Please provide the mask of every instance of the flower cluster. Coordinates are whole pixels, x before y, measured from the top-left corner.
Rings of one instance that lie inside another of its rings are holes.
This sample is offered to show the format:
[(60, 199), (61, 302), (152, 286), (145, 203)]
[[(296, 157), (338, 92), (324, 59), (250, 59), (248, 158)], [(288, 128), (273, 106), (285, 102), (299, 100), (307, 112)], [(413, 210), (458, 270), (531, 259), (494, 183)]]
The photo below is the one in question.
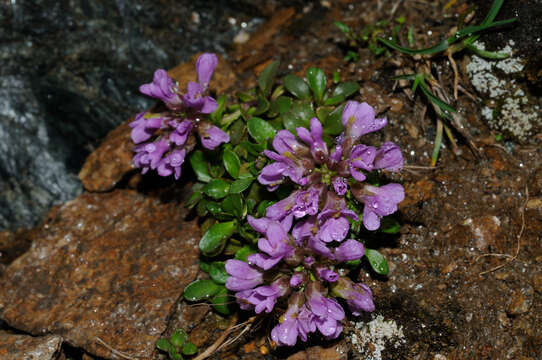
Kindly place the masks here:
[(352, 196), (364, 206), (362, 221), (367, 230), (379, 229), (381, 217), (397, 211), (397, 204), (405, 198), (401, 184), (373, 185), (366, 182), (368, 173), (374, 170), (396, 171), (402, 168), (403, 160), (399, 147), (391, 142), (384, 143), (379, 149), (359, 143), (361, 136), (380, 129), (386, 125), (386, 120), (375, 118), (374, 110), (367, 104), (348, 101), (341, 118), (346, 131), (337, 138), (331, 152), (323, 139), (322, 125), (316, 117), (310, 120), (310, 129), (297, 128), (297, 137), (286, 130), (279, 131), (273, 140), (274, 151), (265, 151), (265, 155), (274, 161), (262, 169), (258, 180), (272, 191), (288, 179), (299, 186), (291, 195), (267, 208), (265, 217), (259, 218), (248, 216), (249, 225), (263, 236), (258, 241), (259, 252), (248, 256), (248, 263), (238, 260), (227, 260), (226, 269), (229, 276), (225, 286), (236, 293), (236, 299), (242, 309), (270, 313), (280, 299), (287, 299), (287, 308), (272, 331), (270, 336), (279, 345), (294, 345), (298, 338), (306, 342), (308, 334), (318, 331), (326, 339), (337, 338), (342, 331), (342, 321), (346, 314), (337, 299), (344, 299), (353, 315), (374, 310), (372, 293), (368, 286), (354, 282), (346, 276), (345, 262), (361, 259), (365, 251), (363, 243), (349, 237), (352, 222), (359, 222)]
[(342, 120), (345, 130), (336, 140), (335, 149), (330, 153), (322, 137), (323, 133), (320, 121), (316, 117), (310, 120), (310, 130), (303, 128), (297, 128), (298, 140), (293, 134), (286, 130), (279, 131), (273, 141), (274, 151), (265, 150), (265, 155), (275, 161), (263, 168), (258, 178), (259, 182), (267, 186), (269, 191), (273, 191), (288, 178), (293, 182), (301, 186), (323, 183), (331, 186), (337, 195), (344, 196), (350, 188), (353, 197), (364, 204), (363, 223), (368, 230), (377, 230), (380, 225), (380, 218), (396, 211), (398, 203), (404, 199), (404, 192), (400, 184), (390, 184), (378, 187), (364, 183), (367, 173), (379, 169), (390, 171), (397, 171), (403, 168), (403, 158), (399, 146), (391, 142), (384, 143), (379, 149), (358, 142), (363, 135), (379, 130), (387, 124), (386, 119), (375, 118), (374, 109), (366, 103), (359, 103), (355, 101), (348, 101), (342, 115)]
[(152, 83), (142, 85), (139, 90), (144, 94), (160, 100), (165, 104), (166, 110), (159, 113), (142, 112), (137, 115), (134, 121), (130, 123), (132, 140), (136, 145), (134, 149), (133, 166), (142, 169), (142, 173), (146, 173), (149, 169), (156, 170), (161, 177), (173, 175), (177, 180), (181, 174), (181, 167), (187, 154), (194, 148), (196, 140), (192, 134), (195, 130), (199, 134), (202, 146), (207, 149), (214, 149), (222, 143), (229, 142), (228, 134), (205, 120), (205, 116), (215, 111), (217, 107), (216, 99), (204, 95), (217, 64), (216, 54), (204, 53), (197, 59), (196, 68), (198, 82), (188, 82), (186, 91), (183, 95), (177, 83), (162, 69), (156, 70)]

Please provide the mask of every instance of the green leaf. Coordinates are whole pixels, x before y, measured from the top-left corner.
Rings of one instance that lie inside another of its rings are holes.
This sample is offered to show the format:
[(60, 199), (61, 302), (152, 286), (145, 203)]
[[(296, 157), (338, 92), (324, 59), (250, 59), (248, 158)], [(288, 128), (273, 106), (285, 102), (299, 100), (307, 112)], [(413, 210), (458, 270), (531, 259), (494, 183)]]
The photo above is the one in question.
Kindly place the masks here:
[(226, 170), (234, 179), (238, 178), (239, 174), (239, 170), (241, 166), (240, 160), (236, 153), (228, 149), (225, 149), (223, 155), (223, 163)]
[(164, 351), (165, 352), (169, 352), (170, 349), (172, 345), (171, 344), (168, 340), (164, 338), (159, 338), (156, 343), (156, 347), (160, 350)]
[(258, 217), (262, 217), (265, 215), (266, 211), (267, 208), (273, 204), (274, 204), (274, 202), (270, 200), (264, 200), (258, 205), (257, 209), (257, 213)]
[(217, 107), (216, 109), (213, 113), (209, 114), (209, 116), (213, 123), (217, 124), (222, 119), (223, 113), (225, 109), (226, 96), (224, 95), (220, 95), (217, 100)]
[[(246, 133), (246, 126), (245, 122), (241, 119), (238, 119), (240, 120), (235, 121), (231, 127), (230, 130), (230, 143), (233, 145), (237, 145), (242, 141), (244, 136)], [(240, 110), (239, 112), (239, 116), (241, 114)]]
[(344, 110), (345, 104), (343, 104), (335, 109), (330, 113), (328, 115), (323, 125), (323, 129), (325, 133), (333, 136), (338, 135), (345, 129), (342, 123), (342, 114)]
[(259, 143), (264, 143), (266, 140), (274, 137), (276, 132), (274, 128), (269, 123), (262, 119), (257, 117), (251, 117), (248, 121), (247, 126), (249, 134)]
[(228, 213), (232, 214), (240, 219), (246, 215), (246, 211), (244, 208), (244, 204), (241, 195), (237, 194), (230, 194), (222, 201), (221, 205), (224, 210)]
[(182, 330), (177, 330), (171, 335), (170, 339), (171, 343), (172, 344), (177, 347), (181, 347), (184, 345), (186, 338), (186, 333)]
[(350, 32), (350, 31), (349, 27), (345, 24), (339, 21), (334, 21), (334, 25), (342, 32), (346, 34)]
[(201, 279), (194, 281), (187, 286), (184, 291), (184, 298), (189, 301), (198, 301), (204, 299), (209, 298), (217, 293), (222, 287), (218, 285), (212, 280), (206, 279)]
[(199, 247), (203, 254), (208, 256), (217, 255), (222, 249), (225, 244), (225, 241), (235, 232), (236, 228), (236, 223), (237, 222), (233, 221), (214, 224), (204, 235), (201, 239), (199, 243)]
[(312, 90), (315, 99), (318, 104), (321, 104), (324, 92), (326, 88), (326, 76), (322, 70), (314, 67), (312, 67), (306, 70), (306, 77), (308, 81), (310, 89)]
[(333, 91), (331, 95), (333, 97), (342, 96), (346, 98), (353, 94), (357, 92), (360, 88), (359, 84), (356, 82), (351, 81), (347, 81), (347, 82), (340, 83)]
[(198, 216), (202, 217), (206, 216), (208, 212), (207, 205), (207, 201), (204, 199), (203, 199), (197, 204), (196, 209), (196, 211), (198, 215)]
[(211, 301), (215, 310), (221, 314), (224, 315), (228, 315), (230, 314), (230, 310), (228, 304), (230, 300), (227, 289), (223, 286), (219, 291), (213, 298)]
[(279, 63), (278, 61), (274, 61), (264, 68), (260, 74), (257, 81), (260, 89), (265, 96), (269, 94), (272, 88), (278, 67)]
[(176, 349), (172, 347), (171, 349), (170, 347), (169, 355), (171, 360), (183, 360), (182, 355), (178, 353)]
[(211, 265), (212, 264), (206, 261), (200, 260), (200, 269), (205, 272), (208, 273), (209, 273)]
[(360, 265), (361, 261), (360, 259), (356, 259), (356, 260), (347, 261), (345, 262), (345, 266), (350, 269), (355, 269)]
[(328, 98), (325, 100), (323, 105), (327, 106), (330, 105), (334, 105), (342, 102), (346, 99), (345, 98), (343, 95), (339, 95), (334, 97)]
[(190, 197), (185, 204), (186, 207), (190, 209), (191, 209), (198, 204), (198, 203), (202, 198), (203, 195), (201, 190), (197, 190), (199, 191), (194, 191)]
[(298, 100), (293, 103), (291, 108), (288, 112), (283, 115), (283, 123), (285, 128), (294, 134), (296, 134), (296, 127), (302, 127), (309, 128), (310, 119), (315, 116), (313, 107), (312, 102)]
[(248, 178), (241, 178), (237, 180), (232, 183), (229, 192), (231, 194), (235, 194), (240, 193), (247, 189), (251, 184), (254, 180), (253, 176)]
[(234, 258), (241, 261), (248, 262), (248, 256), (257, 252), (251, 247), (252, 246), (246, 245), (244, 246), (236, 252)]
[(388, 266), (386, 261), (383, 255), (378, 252), (377, 250), (369, 249), (365, 248), (365, 256), (368, 260), (371, 266), (375, 272), (381, 275), (387, 275), (389, 270), (388, 271)]
[(253, 115), (259, 115), (264, 113), (269, 109), (270, 105), (269, 99), (268, 101), (267, 98), (262, 95), (259, 95), (257, 99), (258, 100), (258, 104), (254, 111)]
[(203, 191), (205, 194), (215, 199), (220, 199), (224, 197), (228, 194), (230, 188), (230, 184), (225, 181), (221, 179), (213, 179), (204, 186)]
[(226, 281), (229, 276), (226, 271), (225, 268), (225, 263), (221, 261), (216, 261), (211, 264), (211, 265), (209, 273), (210, 277), (217, 283), (221, 284), (225, 284)]
[(189, 342), (186, 342), (184, 346), (183, 345), (182, 353), (187, 356), (195, 354), (198, 350), (196, 345), (191, 342), (187, 341)]
[(398, 221), (391, 217), (383, 217), (381, 221), (381, 225), (380, 230), (385, 233), (390, 234), (395, 234), (399, 232), (401, 227), (400, 223)]
[(295, 96), (300, 99), (309, 99), (311, 94), (309, 87), (305, 81), (301, 78), (293, 74), (288, 74), (290, 75), (285, 76), (283, 80), (284, 87), (291, 93)]
[(242, 114), (240, 109), (238, 109), (231, 113), (229, 113), (223, 116), (221, 119), (219, 123), (220, 127), (227, 127), (231, 124), (236, 120), (240, 118)]
[(190, 162), (194, 171), (196, 174), (199, 181), (205, 182), (209, 182), (212, 178), (209, 174), (208, 163), (204, 156), (203, 151), (197, 150), (193, 152), (190, 158)]

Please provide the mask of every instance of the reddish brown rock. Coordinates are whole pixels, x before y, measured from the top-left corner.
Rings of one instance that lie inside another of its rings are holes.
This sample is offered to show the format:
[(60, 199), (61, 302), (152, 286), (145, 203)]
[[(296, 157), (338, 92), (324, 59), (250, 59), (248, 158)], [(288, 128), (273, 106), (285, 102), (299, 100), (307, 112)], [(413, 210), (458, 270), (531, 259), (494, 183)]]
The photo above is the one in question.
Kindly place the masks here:
[(90, 353), (105, 357), (110, 356), (110, 351), (99, 342), (98, 337), (113, 348), (135, 357), (148, 358), (153, 354), (155, 341), (166, 330), (166, 320), (186, 285), (195, 278), (198, 270), (198, 257), (197, 244), (200, 234), (196, 222), (184, 222), (185, 211), (178, 202), (161, 203), (158, 198), (146, 197), (131, 190), (118, 190), (105, 194), (86, 194), (51, 211), (45, 223), (32, 232), (33, 243), (30, 250), (10, 264), (3, 276), (3, 290), (0, 294), (0, 316), (11, 326), (33, 334), (53, 333), (62, 335), (67, 342)]
[(344, 360), (348, 359), (348, 348), (344, 341), (338, 343), (326, 345), (325, 347), (321, 346), (316, 346), (310, 347), (306, 349), (296, 353), (290, 356), (287, 360)]
[[(110, 191), (127, 173), (133, 169), (131, 161), (133, 156), (132, 150), (134, 146), (130, 137), (130, 129), (128, 125), (133, 119), (130, 119), (112, 131), (95, 151), (88, 156), (78, 176), (86, 190), (92, 192), (101, 192)], [(216, 90), (217, 94), (222, 94), (235, 83), (236, 77), (231, 67), (224, 58), (219, 57), (219, 62), (210, 84), (211, 90)], [(170, 76), (176, 80), (183, 87), (187, 82), (196, 80), (195, 63), (198, 56), (194, 56), (191, 61), (181, 64), (169, 71)]]
[(78, 176), (82, 182), (85, 189), (92, 192), (102, 192), (111, 190), (132, 168), (131, 160), (133, 155), (132, 148), (134, 146), (130, 138), (130, 129), (128, 125), (131, 120), (122, 124), (111, 132), (108, 135), (101, 145), (93, 152), (89, 156), (86, 160)]
[(62, 337), (57, 335), (51, 335), (40, 337), (34, 337), (26, 335), (19, 335), (11, 334), (0, 330), (0, 358), (3, 360), (55, 360), (59, 358), (61, 343), (62, 345)]

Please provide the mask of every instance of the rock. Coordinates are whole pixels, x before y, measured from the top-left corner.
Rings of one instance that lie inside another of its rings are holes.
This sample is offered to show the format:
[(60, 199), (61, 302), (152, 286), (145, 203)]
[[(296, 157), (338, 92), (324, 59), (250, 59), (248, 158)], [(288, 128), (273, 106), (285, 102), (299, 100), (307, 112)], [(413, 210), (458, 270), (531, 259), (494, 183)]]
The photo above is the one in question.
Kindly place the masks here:
[[(149, 107), (155, 101), (139, 94), (138, 85), (151, 80), (155, 68), (170, 68), (199, 51), (212, 51), (222, 53), (241, 29), (241, 19), (233, 24), (228, 19), (258, 18), (262, 11), (269, 12), (271, 6), (262, 6), (255, 1), (241, 0), (210, 6), (207, 1), (197, 0), (187, 2), (140, 0), (136, 3), (124, 0), (110, 2), (79, 0), (70, 1), (36, 0), (0, 2), (0, 77), (0, 213), (0, 228), (13, 230), (19, 227), (31, 227), (45, 215), (52, 205), (59, 204), (76, 197), (82, 189), (76, 175), (87, 156), (110, 131), (136, 113)], [(251, 31), (255, 24), (249, 22), (246, 31)], [(282, 2), (274, 1), (274, 7), (283, 6)]]
[(527, 286), (519, 290), (516, 290), (512, 295), (507, 305), (506, 312), (508, 315), (513, 316), (520, 315), (528, 312), (532, 304), (533, 290), (532, 286)]
[(337, 343), (323, 347), (324, 346), (314, 346), (298, 352), (288, 357), (287, 360), (344, 360), (348, 359), (348, 347), (343, 340), (342, 342)]
[(198, 270), (197, 242), (200, 232), (196, 222), (184, 222), (184, 207), (172, 199), (165, 204), (155, 197), (146, 197), (132, 190), (118, 190), (105, 194), (85, 194), (51, 211), (45, 223), (32, 232), (33, 243), (30, 250), (10, 264), (3, 276), (3, 290), (0, 294), (0, 317), (13, 327), (34, 334), (61, 334), (67, 342), (97, 356), (109, 357), (111, 352), (97, 340), (102, 339), (111, 347), (135, 357), (149, 358), (153, 352), (155, 342), (166, 329), (166, 321), (186, 285), (195, 278)]
[(474, 237), (474, 241), (473, 245), (480, 250), (485, 251), (487, 250), (489, 246), (495, 246), (497, 243), (497, 237), (501, 235), (501, 229), (500, 231), (501, 222), (499, 218), (495, 216), (485, 215), (487, 216), (483, 216), (474, 218), (467, 218), (462, 225), (466, 226), (470, 228)]
[[(85, 189), (92, 192), (102, 192), (111, 190), (125, 175), (133, 169), (132, 166), (133, 149), (134, 145), (130, 137), (130, 129), (128, 125), (131, 119), (113, 130), (96, 150), (89, 155), (78, 175)], [(218, 65), (211, 81), (211, 90), (216, 89), (217, 94), (222, 94), (235, 83), (236, 77), (231, 67), (224, 58), (220, 56)], [(187, 82), (196, 80), (195, 63), (198, 56), (196, 55), (188, 62), (182, 64), (172, 69), (169, 73), (183, 87)]]
[(0, 358), (3, 360), (54, 360), (58, 359), (62, 342), (62, 337), (57, 335), (51, 335), (39, 337), (34, 337), (26, 335), (15, 335), (4, 331), (0, 331)]
[(133, 154), (132, 149), (134, 145), (130, 137), (130, 128), (128, 125), (131, 119), (118, 127), (111, 132), (100, 146), (88, 156), (78, 176), (86, 190), (92, 192), (102, 192), (111, 190), (132, 168), (132, 161)]

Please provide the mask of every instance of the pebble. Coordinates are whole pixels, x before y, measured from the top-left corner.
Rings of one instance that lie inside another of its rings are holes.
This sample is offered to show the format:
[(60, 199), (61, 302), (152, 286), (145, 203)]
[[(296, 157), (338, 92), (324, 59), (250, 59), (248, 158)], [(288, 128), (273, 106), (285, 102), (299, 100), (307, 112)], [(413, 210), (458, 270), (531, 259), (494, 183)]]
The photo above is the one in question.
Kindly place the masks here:
[(527, 313), (529, 310), (532, 304), (533, 288), (530, 286), (528, 286), (516, 291), (512, 294), (511, 299), (507, 306), (506, 311), (507, 315), (515, 316)]

